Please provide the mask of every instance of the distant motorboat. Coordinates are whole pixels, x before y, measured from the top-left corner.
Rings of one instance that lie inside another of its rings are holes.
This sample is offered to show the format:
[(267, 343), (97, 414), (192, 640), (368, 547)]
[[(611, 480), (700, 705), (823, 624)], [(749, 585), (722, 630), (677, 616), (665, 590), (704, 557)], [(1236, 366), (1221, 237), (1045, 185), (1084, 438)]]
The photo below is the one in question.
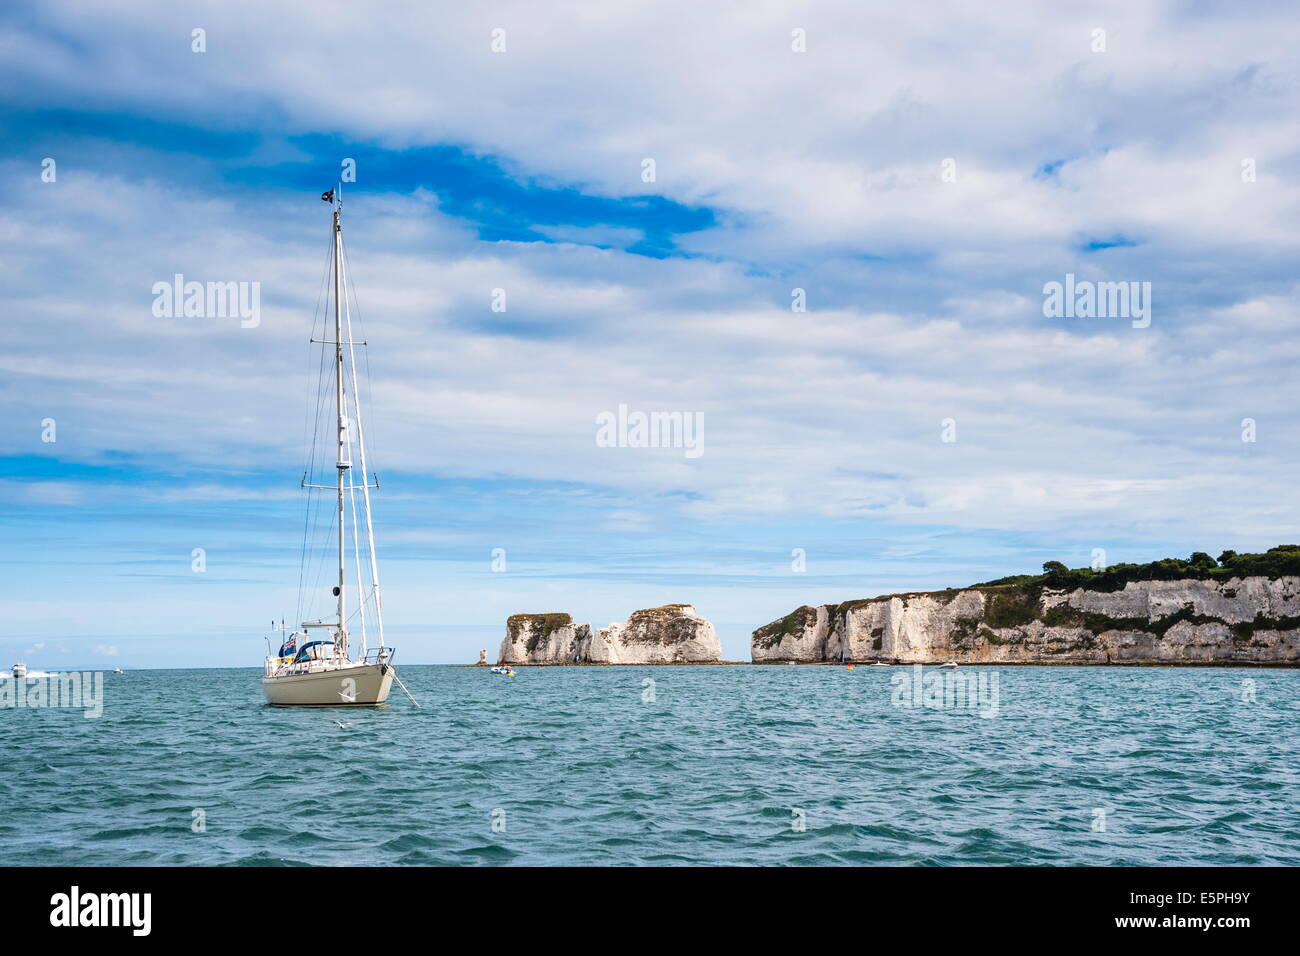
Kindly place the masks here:
[(11, 671), (13, 678), (18, 679), (26, 677), (28, 673), (27, 665), (21, 662), (13, 664)]
[(954, 661), (948, 661), (938, 666), (943, 669), (957, 669), (959, 665)]
[(114, 674), (119, 675), (124, 674), (123, 670), (119, 667), (115, 667), (113, 671)]
[(490, 669), (492, 673), (507, 676), (515, 676), (513, 669), (508, 666), (497, 665)]
[(869, 666), (876, 667), (890, 667), (891, 665), (887, 663), (881, 662), (874, 662)]

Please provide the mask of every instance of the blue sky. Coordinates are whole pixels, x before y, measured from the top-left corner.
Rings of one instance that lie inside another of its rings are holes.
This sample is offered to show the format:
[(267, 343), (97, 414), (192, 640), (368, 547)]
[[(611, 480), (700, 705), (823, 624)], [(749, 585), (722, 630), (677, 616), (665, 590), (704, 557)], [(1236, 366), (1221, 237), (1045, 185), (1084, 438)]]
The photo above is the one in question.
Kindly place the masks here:
[[(1204, 551), (1260, 549), (1296, 539), (1297, 163), (1295, 18), (1274, 5), (1098, 4), (1078, 13), (1016, 7), (990, 22), (963, 5), (915, 13), (836, 2), (712, 9), (693, 4), (538, 10), (522, 2), (422, 9), (399, 22), (290, 2), (236, 13), (216, 4), (143, 3), (112, 12), (59, 2), (9, 7), (3, 16), (0, 235), (7, 304), (0, 361), (0, 549), (9, 622), (0, 652), (35, 666), (257, 666), (267, 621), (294, 612), (302, 515), (303, 416), (315, 357), (307, 346), (328, 238), (328, 208), (317, 198), (354, 159), (344, 220), (375, 390), (368, 429), (384, 487), (376, 508), (390, 635), (407, 662), (462, 662), (498, 645), (509, 613), (562, 610), (597, 626), (663, 602), (692, 602), (719, 627), (726, 657), (747, 659), (749, 631), (799, 605), (986, 580), (1056, 559), (1083, 566), (1100, 547), (1112, 563)], [(1152, 283), (1153, 322), (1044, 317), (1042, 287), (1065, 276)], [(173, 277), (261, 283), (262, 321), (155, 318), (150, 287)], [(702, 413), (705, 453), (596, 446), (596, 415), (619, 407)], [(806, 30), (807, 53), (791, 51), (792, 30)], [(793, 289), (805, 290), (807, 312), (791, 312)], [(205, 549), (206, 571), (191, 571), (192, 549)], [(505, 29), (506, 52), (491, 52), (494, 28)], [(43, 420), (57, 422), (57, 442), (42, 442)], [(490, 309), (494, 289), (507, 291), (507, 311)], [(56, 160), (57, 180), (41, 181), (44, 158)]]

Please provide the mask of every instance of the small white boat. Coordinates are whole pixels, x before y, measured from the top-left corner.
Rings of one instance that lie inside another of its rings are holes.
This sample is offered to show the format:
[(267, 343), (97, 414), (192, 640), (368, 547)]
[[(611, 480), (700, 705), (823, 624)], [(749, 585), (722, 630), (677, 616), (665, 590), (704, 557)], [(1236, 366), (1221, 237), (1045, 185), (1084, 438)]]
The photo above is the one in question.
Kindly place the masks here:
[(941, 669), (957, 669), (959, 665), (954, 661), (949, 661), (939, 665)]
[(515, 676), (513, 669), (508, 666), (499, 665), (493, 667), (490, 669), (492, 673), (508, 676)]
[(113, 671), (114, 675), (120, 675), (124, 673), (120, 667), (115, 667)]
[(18, 679), (26, 677), (28, 673), (27, 666), (23, 662), (18, 662), (13, 665), (11, 671), (13, 678)]
[(891, 666), (890, 664), (882, 662), (875, 662), (870, 665), (872, 667), (885, 667), (887, 668)]

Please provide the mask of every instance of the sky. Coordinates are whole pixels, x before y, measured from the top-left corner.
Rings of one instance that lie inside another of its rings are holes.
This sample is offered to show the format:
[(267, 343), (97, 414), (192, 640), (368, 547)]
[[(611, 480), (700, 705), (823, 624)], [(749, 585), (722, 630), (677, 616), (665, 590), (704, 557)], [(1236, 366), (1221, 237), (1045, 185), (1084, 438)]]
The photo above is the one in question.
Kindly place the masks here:
[[(261, 666), (269, 622), (295, 613), (303, 516), (304, 425), (318, 355), (309, 340), (329, 247), (329, 208), (318, 198), (345, 175), (344, 227), (373, 394), (367, 417), (388, 638), (402, 663), (464, 663), (497, 649), (510, 613), (564, 611), (597, 627), (661, 603), (691, 603), (717, 626), (726, 659), (748, 660), (750, 631), (798, 606), (974, 583), (1060, 561), (1073, 566), (1266, 548), (1299, 540), (1297, 387), (1300, 23), (1287, 5), (1266, 3), (900, 4), (738, 2), (426, 3), (375, 10), (355, 3), (44, 2), (0, 11), (0, 266), (6, 303), (0, 329), (0, 539), (5, 619), (0, 654), (42, 668)], [(259, 284), (259, 318), (156, 316), (154, 283), (185, 280)], [(617, 447), (597, 441), (599, 417), (618, 410), (683, 413), (703, 423), (700, 449)], [(1148, 318), (1047, 314), (1045, 287), (1067, 278), (1148, 289)]]

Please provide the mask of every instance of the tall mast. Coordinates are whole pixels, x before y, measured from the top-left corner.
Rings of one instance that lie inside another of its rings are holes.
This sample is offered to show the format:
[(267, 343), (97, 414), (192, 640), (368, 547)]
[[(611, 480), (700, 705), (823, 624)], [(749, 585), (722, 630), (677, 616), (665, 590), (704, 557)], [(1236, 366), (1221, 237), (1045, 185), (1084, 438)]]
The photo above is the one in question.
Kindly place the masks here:
[(338, 606), (338, 627), (335, 650), (340, 656), (347, 657), (347, 635), (345, 627), (345, 534), (344, 479), (350, 467), (349, 453), (345, 447), (346, 429), (344, 390), (344, 375), (342, 325), (341, 196), (334, 203), (333, 220), (335, 335), (336, 357), (335, 361), (336, 395), (337, 459), (338, 584), (336, 589)]
[[(369, 478), (361, 401), (355, 360), (355, 350), (349, 306), (345, 298), (346, 331), (348, 335), (350, 368), (354, 387), (353, 400), (357, 430), (357, 442), (362, 476), (363, 508), (365, 517), (371, 578), (371, 597), (374, 602), (374, 610), (380, 648), (384, 647), (384, 631), (381, 594), (369, 491), (372, 486)], [(362, 636), (363, 655), (366, 648), (363, 611), (361, 616), (363, 625)], [(376, 475), (374, 487), (378, 487)]]

